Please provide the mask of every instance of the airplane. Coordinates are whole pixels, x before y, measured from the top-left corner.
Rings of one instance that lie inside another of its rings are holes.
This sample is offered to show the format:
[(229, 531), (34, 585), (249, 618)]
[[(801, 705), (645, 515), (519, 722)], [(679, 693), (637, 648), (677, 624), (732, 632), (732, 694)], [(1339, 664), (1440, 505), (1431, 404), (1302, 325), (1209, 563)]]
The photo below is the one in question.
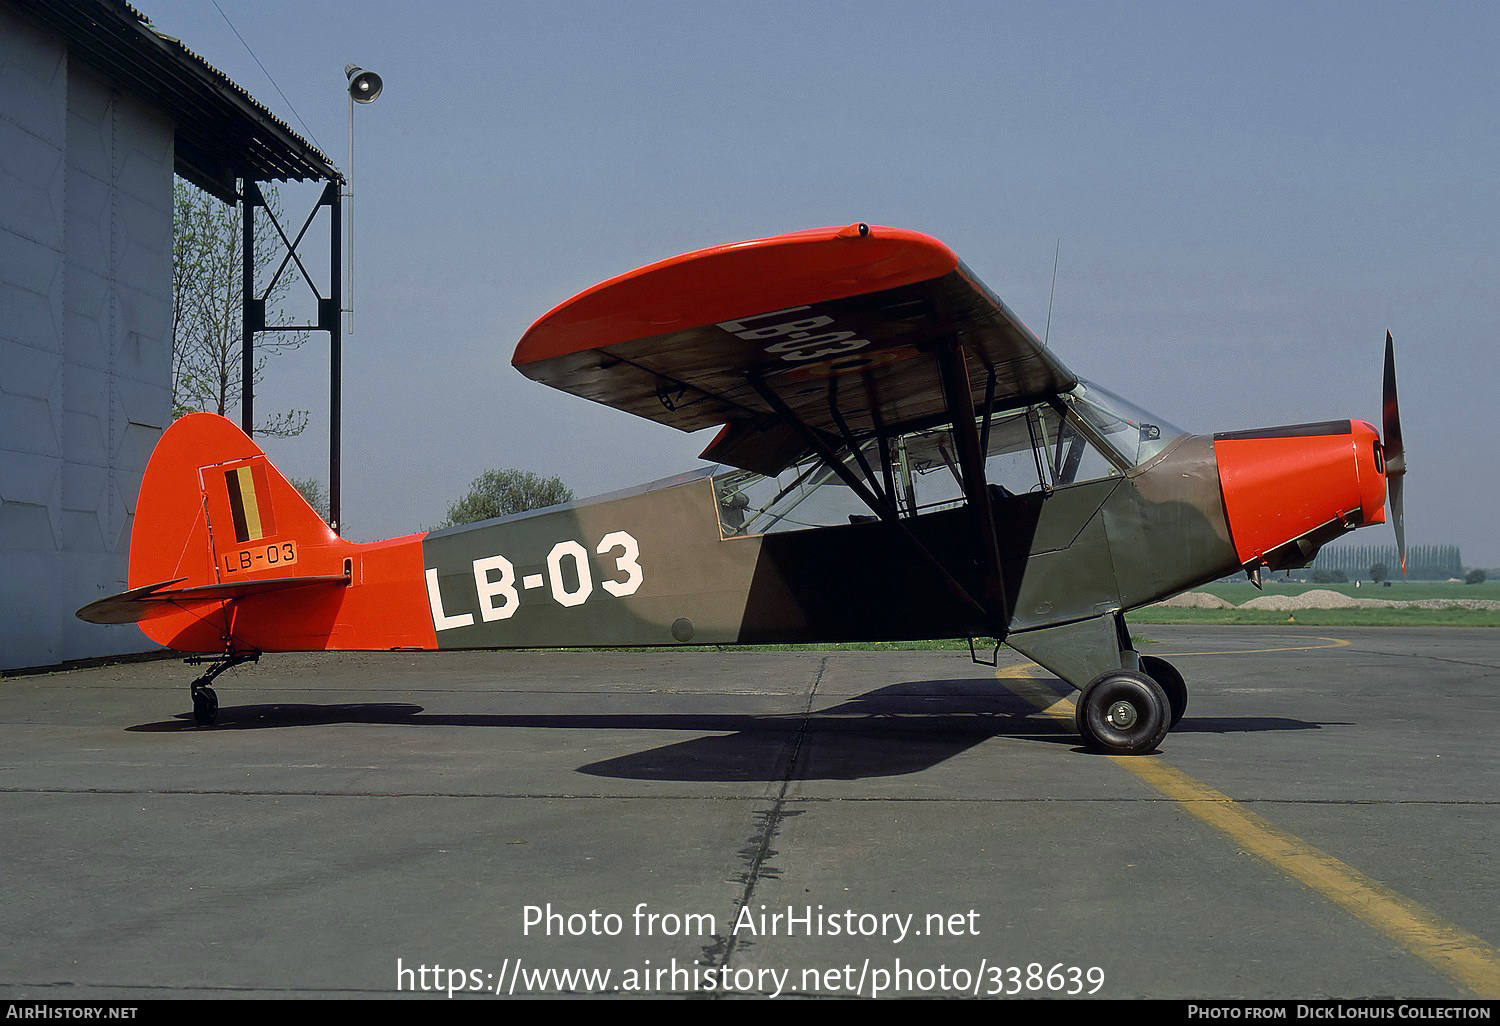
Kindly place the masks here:
[(1002, 641), (1078, 690), (1076, 724), (1086, 748), (1119, 755), (1153, 752), (1185, 713), (1189, 689), (1168, 661), (1134, 651), (1126, 613), (1242, 570), (1259, 586), (1262, 572), (1307, 565), (1323, 544), (1361, 526), (1386, 522), (1387, 496), (1403, 562), (1402, 483), (1405, 470), (1390, 332), (1386, 333), (1382, 434), (1370, 423), (1347, 419), (1205, 435), (1188, 433), (1075, 374), (943, 243), (917, 232), (858, 223), (709, 248), (652, 264), (589, 288), (541, 317), (518, 342), (512, 364), (530, 379), (684, 431), (721, 427), (701, 456), (713, 466), (596, 498), (376, 543), (356, 544), (337, 536), (238, 427), (220, 416), (193, 413), (167, 428), (149, 459), (136, 510), (126, 592), (88, 604), (76, 614), (92, 623), (137, 622), (150, 640), (211, 666), (190, 685), (195, 723), (216, 722), (215, 678), (264, 652), (708, 645), (969, 638)]

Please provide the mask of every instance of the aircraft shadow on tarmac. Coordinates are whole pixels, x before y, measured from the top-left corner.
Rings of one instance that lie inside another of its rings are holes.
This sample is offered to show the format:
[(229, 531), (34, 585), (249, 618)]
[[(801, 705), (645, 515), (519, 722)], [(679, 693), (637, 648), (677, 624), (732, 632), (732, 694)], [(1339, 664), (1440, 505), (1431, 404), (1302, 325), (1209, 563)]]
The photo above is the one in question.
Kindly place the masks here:
[[(785, 778), (786, 761), (798, 737), (817, 739), (801, 756), (796, 779), (856, 779), (909, 774), (926, 770), (987, 740), (1000, 737), (1067, 745), (1084, 752), (1071, 725), (1043, 715), (1034, 705), (984, 680), (957, 679), (908, 682), (892, 685), (808, 713), (764, 714), (706, 713), (432, 714), (412, 703), (278, 704), (222, 706), (213, 728), (198, 728), (186, 711), (171, 720), (127, 727), (132, 732), (243, 730), (339, 724), (593, 730), (691, 731), (705, 736), (580, 766), (579, 773), (612, 778), (675, 781), (765, 781)], [(1189, 714), (1172, 733), (1226, 733), (1318, 729), (1334, 725), (1277, 717), (1194, 718)], [(600, 698), (622, 698), (618, 692)]]

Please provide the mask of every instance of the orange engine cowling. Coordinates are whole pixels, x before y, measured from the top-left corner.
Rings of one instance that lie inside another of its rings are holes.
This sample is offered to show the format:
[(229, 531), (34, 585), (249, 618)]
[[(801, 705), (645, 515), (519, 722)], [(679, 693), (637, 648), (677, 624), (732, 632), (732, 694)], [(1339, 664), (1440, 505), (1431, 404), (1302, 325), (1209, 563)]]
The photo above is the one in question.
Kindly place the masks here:
[(1379, 432), (1364, 421), (1334, 421), (1216, 434), (1214, 444), (1227, 520), (1238, 558), (1245, 567), (1268, 565), (1273, 569), (1305, 565), (1323, 544), (1347, 530), (1385, 522), (1386, 470)]

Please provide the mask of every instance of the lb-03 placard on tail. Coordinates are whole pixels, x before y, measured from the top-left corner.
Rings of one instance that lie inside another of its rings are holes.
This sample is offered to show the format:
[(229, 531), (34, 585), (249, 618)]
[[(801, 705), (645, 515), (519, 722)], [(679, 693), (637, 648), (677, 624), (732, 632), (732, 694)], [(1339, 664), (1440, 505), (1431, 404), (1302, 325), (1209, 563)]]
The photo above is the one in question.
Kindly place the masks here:
[(283, 541), (272, 544), (258, 545), (226, 553), (223, 557), (223, 566), (225, 574), (232, 574), (293, 565), (299, 561), (296, 541)]

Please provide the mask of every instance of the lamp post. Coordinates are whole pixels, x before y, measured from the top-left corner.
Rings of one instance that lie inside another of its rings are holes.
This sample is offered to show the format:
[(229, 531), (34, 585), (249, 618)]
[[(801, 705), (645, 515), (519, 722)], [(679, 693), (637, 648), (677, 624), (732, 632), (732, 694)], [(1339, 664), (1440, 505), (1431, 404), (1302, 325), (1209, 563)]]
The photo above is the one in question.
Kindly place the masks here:
[[(354, 110), (355, 103), (366, 104), (373, 102), (383, 91), (383, 81), (379, 75), (349, 63), (345, 69), (349, 99), (348, 112), (349, 168), (345, 197), (346, 239), (346, 267), (347, 333), (352, 336), (354, 329)], [(341, 520), (341, 381), (342, 371), (341, 342), (338, 331), (331, 332), (330, 375), (330, 469), (329, 509), (331, 526), (337, 533)]]

